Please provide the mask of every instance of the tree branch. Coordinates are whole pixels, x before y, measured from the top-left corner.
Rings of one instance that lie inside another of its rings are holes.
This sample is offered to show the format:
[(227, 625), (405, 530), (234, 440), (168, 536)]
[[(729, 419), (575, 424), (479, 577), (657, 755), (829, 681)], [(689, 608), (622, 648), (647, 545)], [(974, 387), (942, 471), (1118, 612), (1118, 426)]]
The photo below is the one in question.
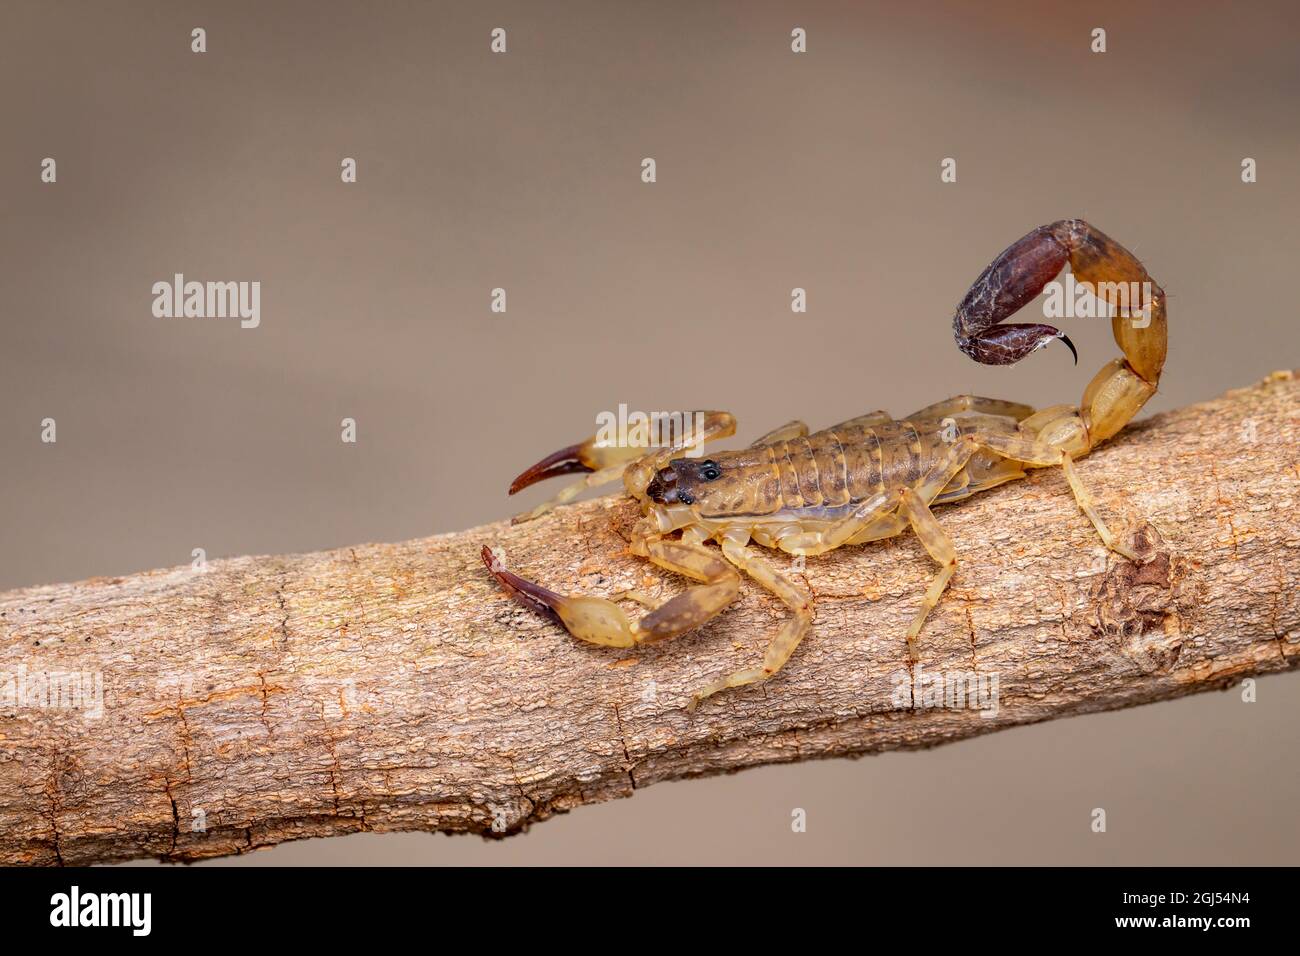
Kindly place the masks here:
[[(1079, 465), (1113, 527), (1128, 521), (1144, 562), (1134, 565), (1105, 553), (1055, 468), (937, 512), (957, 546), (962, 564), (920, 638), (921, 663), (909, 671), (903, 634), (934, 569), (912, 535), (808, 560), (801, 577), (816, 599), (815, 627), (784, 670), (770, 682), (710, 699), (692, 716), (683, 707), (692, 689), (755, 660), (784, 611), (755, 586), (699, 633), (631, 652), (585, 646), (509, 601), (479, 563), (483, 543), (505, 546), (507, 562), (554, 589), (605, 594), (631, 587), (674, 593), (682, 583), (625, 553), (635, 507), (621, 496), (582, 503), (521, 527), (499, 524), (421, 540), (285, 557), (242, 557), (189, 567), (0, 594), (0, 863), (71, 864), (154, 857), (180, 861), (242, 852), (292, 839), (373, 830), (513, 831), (581, 804), (619, 797), (655, 782), (777, 762), (923, 747), (1020, 724), (1171, 698), (1294, 667), (1300, 659), (1300, 432), (1300, 381), (1285, 372), (1257, 386), (1134, 425)], [(102, 714), (95, 714), (96, 680), (102, 681)]]

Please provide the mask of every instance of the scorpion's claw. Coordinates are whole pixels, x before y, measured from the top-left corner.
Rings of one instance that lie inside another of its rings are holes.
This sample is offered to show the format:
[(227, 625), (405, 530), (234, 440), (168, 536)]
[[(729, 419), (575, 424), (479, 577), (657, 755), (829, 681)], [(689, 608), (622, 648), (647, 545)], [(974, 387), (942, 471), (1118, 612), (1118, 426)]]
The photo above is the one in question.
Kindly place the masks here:
[(518, 523), (539, 517), (552, 509), (555, 505), (571, 501), (585, 489), (598, 486), (618, 479), (628, 463), (644, 455), (645, 449), (641, 447), (599, 442), (597, 435), (584, 441), (561, 449), (547, 456), (515, 478), (509, 489), (511, 496), (534, 484), (556, 476), (579, 473), (585, 476), (566, 486), (552, 498), (526, 513), (515, 517), (511, 523)]
[[(734, 434), (735, 420), (729, 413), (713, 411), (697, 411), (690, 413), (677, 413), (679, 418), (668, 417), (666, 426), (660, 422), (660, 433), (653, 435), (640, 433), (616, 440), (604, 435), (604, 431), (584, 441), (552, 453), (519, 475), (508, 489), (511, 495), (538, 482), (560, 475), (581, 473), (585, 476), (566, 486), (548, 501), (513, 519), (516, 524), (540, 517), (557, 505), (570, 502), (585, 490), (623, 479), (626, 488), (645, 487), (657, 470), (692, 447), (713, 439)], [(628, 470), (635, 462), (639, 466), (634, 472)], [(667, 429), (667, 442), (663, 440), (663, 428)]]
[(509, 487), (509, 494), (513, 495), (532, 484), (560, 475), (576, 473), (589, 473), (597, 469), (583, 460), (586, 443), (579, 443), (559, 450), (547, 456), (517, 476)]
[(481, 555), (485, 565), (495, 578), (518, 603), (552, 622), (563, 623), (554, 607), (556, 603), (563, 597), (543, 587), (520, 577), (507, 570), (490, 548), (486, 545), (482, 547)]
[[(595, 473), (622, 467), (645, 454), (646, 448), (630, 444), (604, 443), (594, 436), (585, 441), (563, 448), (547, 456), (519, 475), (512, 483), (509, 490), (511, 495), (535, 483), (561, 475), (577, 473)], [(607, 480), (613, 480), (617, 474), (609, 476)]]

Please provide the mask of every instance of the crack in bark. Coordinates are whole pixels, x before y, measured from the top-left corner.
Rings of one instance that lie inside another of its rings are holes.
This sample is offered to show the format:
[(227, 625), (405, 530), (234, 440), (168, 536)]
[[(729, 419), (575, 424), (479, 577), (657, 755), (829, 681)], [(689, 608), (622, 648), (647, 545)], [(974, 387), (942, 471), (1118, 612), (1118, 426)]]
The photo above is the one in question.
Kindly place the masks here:
[(51, 844), (58, 867), (66, 865), (61, 852), (61, 836), (57, 818), (62, 809), (59, 797), (60, 789), (59, 776), (60, 772), (59, 761), (59, 752), (55, 750), (51, 759), (50, 778), (47, 788), (48, 807), (47, 812), (47, 817), (51, 830)]
[(631, 759), (627, 745), (625, 733), (618, 703), (614, 702), (613, 707), (620, 741), (625, 761), (625, 767), (632, 790), (637, 790), (637, 785), (634, 774), (635, 763)]
[(321, 701), (319, 704), (327, 750), (331, 759), (331, 764), (328, 770), (333, 796), (333, 807), (335, 816), (341, 816), (340, 809), (340, 795), (338, 787), (338, 776), (342, 772), (333, 737), (325, 713), (325, 704)]
[(183, 763), (186, 775), (186, 781), (192, 784), (192, 771), (189, 746), (192, 739), (181, 694), (178, 688), (178, 701), (176, 707), (179, 723), (179, 735), (182, 751)]
[(976, 636), (974, 627), (970, 600), (968, 596), (964, 604), (965, 617), (970, 646), (971, 665), (973, 672), (978, 669), (976, 653)]
[(165, 778), (164, 783), (165, 793), (169, 801), (172, 813), (173, 829), (170, 848), (168, 854), (174, 853), (177, 847), (180, 832), (179, 821), (179, 815), (177, 803), (172, 793), (170, 785), (170, 781)]
[(274, 736), (267, 717), (268, 699), (268, 689), (264, 671), (258, 671), (257, 674), (260, 684), (262, 700), (260, 714), (260, 721), (266, 730), (268, 736)]
[(492, 830), (491, 836), (504, 836), (527, 829), (539, 809), (539, 803), (529, 795), (523, 785), (512, 757), (507, 754), (502, 754), (510, 769), (511, 775), (522, 799), (528, 804), (528, 808), (519, 821), (515, 830), (508, 830), (502, 833)]
[(1227, 522), (1230, 533), (1234, 560), (1238, 559), (1238, 538), (1231, 510), (1231, 502), (1223, 497), (1221, 484), (1213, 456), (1212, 456), (1209, 460), (1209, 468), (1215, 491), (1216, 503), (1228, 509), (1225, 513), (1224, 517)]

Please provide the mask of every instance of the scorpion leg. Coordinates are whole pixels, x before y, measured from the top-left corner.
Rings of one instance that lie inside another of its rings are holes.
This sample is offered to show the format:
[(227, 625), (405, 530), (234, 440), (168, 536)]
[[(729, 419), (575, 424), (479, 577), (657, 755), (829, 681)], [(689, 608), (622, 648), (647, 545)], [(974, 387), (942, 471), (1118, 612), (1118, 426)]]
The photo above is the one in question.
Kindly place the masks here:
[(1084, 428), (1076, 410), (1065, 405), (1034, 414), (1027, 422), (1032, 424), (1035, 419), (1043, 419), (1037, 435), (1014, 431), (1003, 433), (983, 432), (978, 435), (979, 444), (1002, 456), (1030, 466), (1040, 467), (1061, 466), (1080, 509), (1090, 520), (1106, 547), (1131, 560), (1138, 560), (1133, 551), (1122, 544), (1108, 527), (1096, 509), (1095, 499), (1083, 484), (1073, 464), (1075, 454), (1087, 453), (1086, 432), (1081, 440), (1077, 434)]
[(917, 660), (915, 640), (931, 610), (936, 606), (956, 568), (956, 553), (951, 541), (938, 522), (930, 508), (932, 502), (967, 464), (977, 449), (978, 442), (974, 435), (966, 434), (955, 442), (947, 453), (914, 488), (903, 489), (900, 511), (906, 518), (927, 552), (940, 567), (923, 598), (921, 606), (906, 635), (909, 659), (913, 661)]
[(893, 420), (890, 414), (883, 410), (877, 410), (845, 421), (832, 426), (831, 431), (847, 430), (856, 427), (871, 427), (888, 423)]
[(1033, 406), (1013, 402), (970, 395), (962, 395), (952, 397), (928, 406), (908, 416), (908, 420), (926, 418), (941, 418), (967, 412), (1008, 417), (1020, 420), (1028, 417), (1035, 412)]
[[(916, 660), (915, 639), (930, 611), (936, 605), (956, 568), (956, 554), (951, 542), (930, 510), (929, 505), (967, 464), (980, 445), (974, 434), (966, 434), (956, 441), (947, 452), (914, 487), (898, 489), (875, 496), (848, 517), (824, 532), (805, 532), (786, 535), (777, 541), (778, 548), (793, 553), (817, 554), (850, 541), (870, 524), (887, 517), (892, 522), (871, 530), (880, 532), (875, 537), (887, 537), (901, 532), (909, 523), (928, 553), (940, 566), (923, 599), (922, 606), (907, 633), (908, 658)], [(899, 514), (890, 515), (892, 509), (897, 509)]]
[(722, 550), (728, 560), (777, 597), (792, 611), (792, 616), (782, 624), (769, 643), (761, 666), (740, 670), (710, 684), (693, 694), (687, 710), (693, 711), (701, 700), (725, 689), (738, 687), (768, 679), (781, 669), (811, 627), (812, 617), (811, 599), (804, 591), (777, 570), (765, 559), (746, 548), (744, 541), (730, 536), (723, 536)]
[(751, 447), (782, 441), (788, 441), (808, 435), (809, 431), (807, 424), (800, 420), (794, 420), (765, 434), (753, 442)]
[(940, 525), (919, 491), (905, 488), (901, 508), (906, 514), (914, 531), (928, 553), (940, 567), (925, 595), (921, 606), (906, 635), (909, 657), (913, 661), (917, 660), (915, 649), (915, 640), (929, 613), (937, 604), (956, 568), (956, 553), (951, 541)]
[(1069, 454), (1063, 453), (1061, 463), (1065, 475), (1080, 508), (1091, 521), (1106, 547), (1133, 561), (1139, 561), (1138, 557), (1132, 550), (1121, 544), (1107, 526), (1095, 509), (1095, 501), (1079, 477)]
[(610, 595), (610, 601), (631, 600), (650, 611), (655, 610), (664, 603), (664, 599), (653, 598), (636, 589), (627, 589)]
[(857, 506), (852, 513), (836, 521), (822, 531), (802, 531), (795, 528), (781, 534), (774, 543), (783, 552), (795, 555), (816, 556), (839, 548), (874, 522), (887, 517), (898, 507), (901, 491), (892, 490), (878, 493)]
[(934, 464), (928, 473), (912, 491), (922, 504), (928, 507), (967, 464), (978, 447), (978, 441), (972, 433), (962, 436), (953, 443), (944, 457)]
[(669, 639), (700, 626), (732, 602), (739, 592), (739, 576), (729, 563), (699, 544), (685, 544), (679, 541), (652, 540), (644, 542), (645, 553), (654, 564), (701, 582), (666, 601), (636, 622), (629, 621), (624, 611), (610, 600), (592, 596), (559, 594), (506, 570), (487, 546), (483, 548), (482, 557), (489, 570), (516, 600), (533, 611), (562, 624), (575, 637), (594, 644), (617, 647), (627, 647)]

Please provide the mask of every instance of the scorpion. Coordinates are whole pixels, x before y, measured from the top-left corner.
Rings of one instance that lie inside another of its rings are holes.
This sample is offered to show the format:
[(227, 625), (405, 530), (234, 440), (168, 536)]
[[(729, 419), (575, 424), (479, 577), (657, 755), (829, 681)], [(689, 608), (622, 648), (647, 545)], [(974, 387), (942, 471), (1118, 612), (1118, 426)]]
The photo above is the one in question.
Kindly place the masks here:
[[(703, 625), (738, 598), (742, 572), (780, 600), (790, 613), (769, 638), (762, 663), (724, 676), (693, 693), (687, 710), (717, 692), (767, 680), (780, 671), (813, 624), (811, 596), (750, 544), (796, 556), (812, 556), (913, 531), (938, 567), (906, 635), (909, 660), (917, 661), (916, 639), (957, 568), (957, 551), (932, 510), (1024, 476), (1028, 469), (1060, 466), (1077, 503), (1108, 549), (1134, 561), (1135, 554), (1108, 528), (1073, 463), (1122, 429), (1156, 392), (1167, 349), (1165, 295), (1134, 254), (1083, 220), (1069, 219), (1038, 227), (1005, 249), (978, 277), (956, 309), (953, 323), (956, 342), (964, 353), (984, 365), (1012, 365), (1058, 338), (1079, 358), (1067, 335), (1049, 324), (1002, 324), (1043, 290), (1068, 265), (1078, 284), (1111, 307), (1112, 331), (1122, 356), (1103, 366), (1084, 391), (1080, 405), (1043, 408), (969, 395), (954, 396), (896, 421), (885, 411), (872, 412), (815, 433), (797, 419), (764, 435), (747, 448), (704, 457), (700, 444), (735, 434), (736, 419), (721, 410), (695, 413), (702, 427), (651, 450), (589, 439), (548, 456), (515, 478), (509, 494), (553, 476), (582, 472), (585, 476), (515, 522), (536, 518), (588, 488), (621, 479), (642, 513), (631, 534), (630, 552), (694, 582), (686, 590), (660, 602), (632, 589), (611, 596), (561, 595), (508, 570), (488, 545), (481, 555), (491, 574), (521, 604), (566, 628), (576, 639), (621, 649), (671, 639)], [(1135, 312), (1125, 291), (1140, 285), (1146, 291), (1143, 309)], [(616, 601), (631, 600), (648, 611), (633, 622)]]

